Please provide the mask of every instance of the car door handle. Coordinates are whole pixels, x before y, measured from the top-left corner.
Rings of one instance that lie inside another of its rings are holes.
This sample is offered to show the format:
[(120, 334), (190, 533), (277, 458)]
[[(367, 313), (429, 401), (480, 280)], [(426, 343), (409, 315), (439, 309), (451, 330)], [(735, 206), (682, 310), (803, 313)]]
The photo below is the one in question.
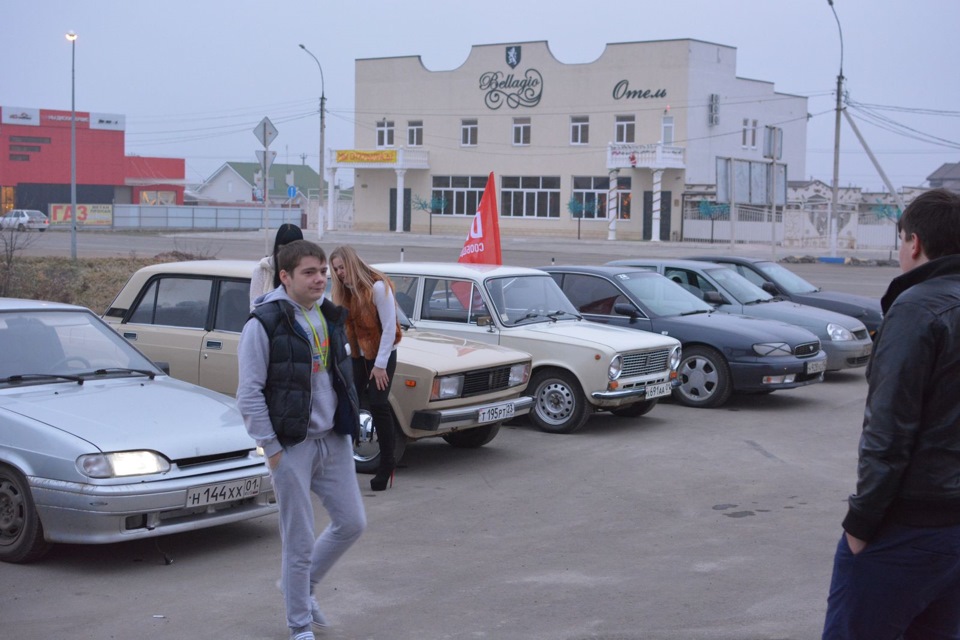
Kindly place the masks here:
[(206, 348), (216, 350), (222, 350), (223, 346), (222, 341), (214, 340), (207, 340), (206, 343)]
[(135, 332), (123, 332), (123, 334), (122, 334), (124, 338), (130, 341), (137, 341), (137, 333)]

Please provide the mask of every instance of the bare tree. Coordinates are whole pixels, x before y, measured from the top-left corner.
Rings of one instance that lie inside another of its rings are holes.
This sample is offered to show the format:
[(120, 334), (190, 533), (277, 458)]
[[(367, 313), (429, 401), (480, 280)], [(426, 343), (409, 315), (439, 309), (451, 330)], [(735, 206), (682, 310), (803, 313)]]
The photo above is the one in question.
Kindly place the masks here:
[(14, 279), (18, 255), (35, 242), (40, 233), (31, 234), (28, 230), (21, 230), (14, 227), (0, 228), (0, 296), (11, 296), (11, 285)]

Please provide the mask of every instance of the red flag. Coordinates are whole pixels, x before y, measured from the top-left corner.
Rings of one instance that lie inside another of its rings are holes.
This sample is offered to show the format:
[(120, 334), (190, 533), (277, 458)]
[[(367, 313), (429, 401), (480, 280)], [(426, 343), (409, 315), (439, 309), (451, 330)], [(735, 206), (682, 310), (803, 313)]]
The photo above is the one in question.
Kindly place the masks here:
[(476, 263), (502, 265), (498, 214), (494, 173), (491, 172), (467, 237), (463, 246), (458, 262), (463, 263)]

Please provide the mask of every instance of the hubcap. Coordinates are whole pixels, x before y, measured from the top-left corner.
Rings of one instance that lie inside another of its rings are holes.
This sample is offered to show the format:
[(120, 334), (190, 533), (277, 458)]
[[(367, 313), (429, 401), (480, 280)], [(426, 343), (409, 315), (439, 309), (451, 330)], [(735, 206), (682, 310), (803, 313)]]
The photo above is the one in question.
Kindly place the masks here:
[(373, 419), (370, 413), (366, 411), (361, 411), (359, 416), (360, 420), (360, 430), (359, 441), (354, 446), (354, 458), (359, 461), (366, 462), (375, 459), (379, 454), (379, 444), (376, 439), (375, 430)]
[(9, 480), (0, 480), (0, 544), (6, 544), (19, 535), (23, 526), (24, 512), (23, 497), (14, 485)]
[(679, 372), (681, 380), (680, 390), (683, 395), (693, 400), (703, 401), (713, 395), (719, 383), (719, 373), (713, 363), (704, 358), (696, 357), (685, 361), (681, 364)]

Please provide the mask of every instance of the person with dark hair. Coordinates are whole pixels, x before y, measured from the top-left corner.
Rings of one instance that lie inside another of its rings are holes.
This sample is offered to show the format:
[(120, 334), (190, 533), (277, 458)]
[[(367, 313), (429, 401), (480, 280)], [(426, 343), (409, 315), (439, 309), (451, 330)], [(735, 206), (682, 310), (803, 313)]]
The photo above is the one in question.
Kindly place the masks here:
[[(259, 298), (242, 331), (238, 347), (239, 380), (236, 400), (248, 432), (264, 453), (279, 507), (282, 570), (279, 584), (284, 599), (291, 640), (315, 640), (311, 625), (326, 627), (328, 623), (314, 596), (315, 587), (365, 529), (366, 518), (355, 470), (352, 442), (359, 437), (359, 409), (344, 326), (346, 310), (323, 298), (327, 282), (326, 255), (316, 243), (298, 239), (281, 247), (277, 261), (281, 286)], [(318, 495), (331, 520), (318, 538), (314, 532), (314, 513), (311, 493)]]
[(396, 367), (397, 354), (396, 349), (402, 334), (397, 318), (397, 304), (392, 283), (386, 275), (366, 264), (352, 247), (344, 245), (336, 248), (331, 254), (331, 265), (333, 272), (333, 300), (349, 310), (346, 329), (353, 359), (354, 379), (358, 395), (367, 399), (375, 428), (380, 451), (377, 472), (370, 482), (372, 491), (386, 490), (388, 481), (391, 485), (396, 464), (395, 454), (397, 434), (389, 399), (391, 384)]
[(901, 274), (893, 280), (881, 301), (884, 316), (867, 371), (868, 391), (860, 443), (856, 492), (850, 496), (842, 534), (836, 550), (823, 635), (824, 640), (960, 639), (960, 394), (956, 393), (960, 374), (960, 195), (941, 188), (922, 193), (906, 208), (898, 224)]
[(252, 309), (257, 298), (275, 289), (281, 285), (279, 270), (275, 268), (279, 249), (290, 242), (303, 239), (303, 232), (297, 225), (290, 223), (284, 223), (278, 228), (275, 238), (272, 255), (262, 258), (252, 273), (250, 287), (250, 305)]

